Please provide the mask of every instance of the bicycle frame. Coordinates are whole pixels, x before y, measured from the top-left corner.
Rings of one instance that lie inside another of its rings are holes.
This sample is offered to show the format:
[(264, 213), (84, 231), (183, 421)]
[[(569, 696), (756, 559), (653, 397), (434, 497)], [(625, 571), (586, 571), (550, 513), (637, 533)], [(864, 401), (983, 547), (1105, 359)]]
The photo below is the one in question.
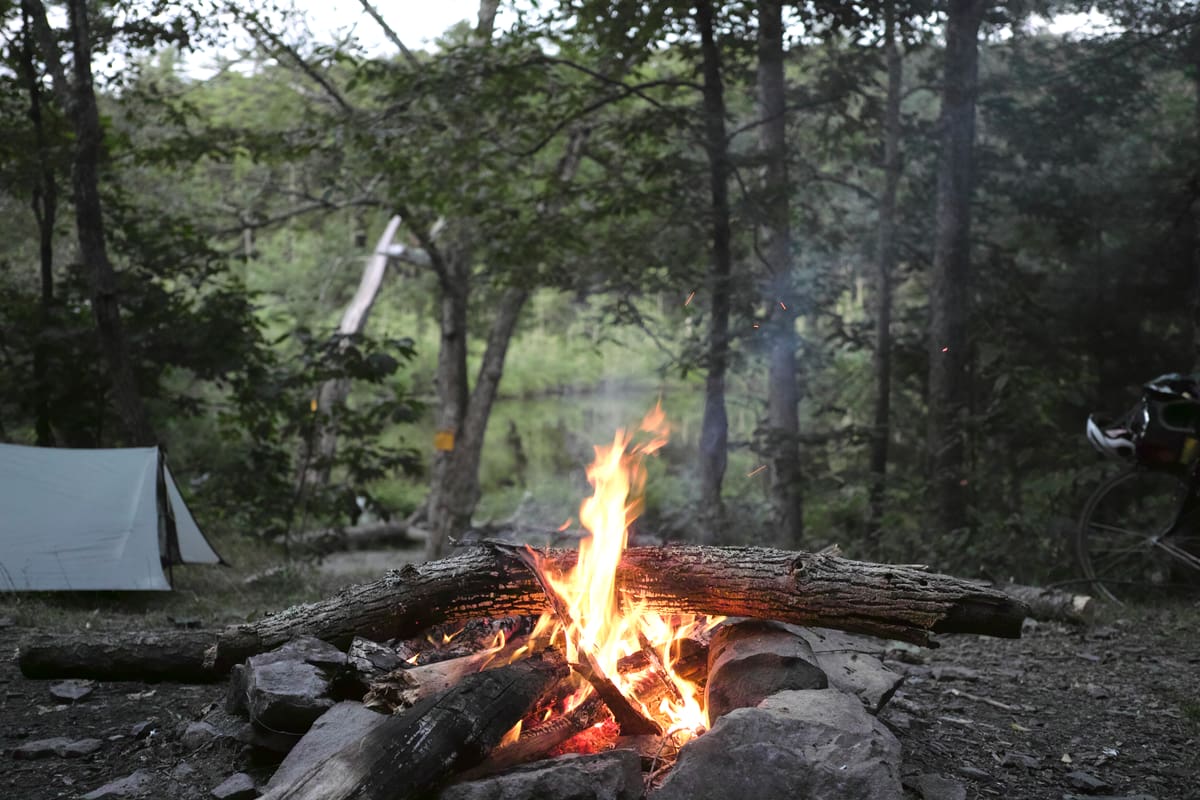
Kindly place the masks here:
[(1172, 539), (1181, 528), (1185, 519), (1200, 511), (1200, 460), (1189, 467), (1185, 493), (1174, 515), (1171, 523), (1166, 530), (1151, 539), (1152, 544), (1165, 552), (1175, 559), (1200, 572), (1200, 557), (1177, 545)]

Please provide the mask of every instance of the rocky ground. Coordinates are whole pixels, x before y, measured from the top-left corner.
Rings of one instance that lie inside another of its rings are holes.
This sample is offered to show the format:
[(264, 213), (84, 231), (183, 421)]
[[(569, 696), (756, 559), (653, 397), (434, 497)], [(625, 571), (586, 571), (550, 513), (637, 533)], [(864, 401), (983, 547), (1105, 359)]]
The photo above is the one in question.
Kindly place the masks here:
[[(1177, 606), (1110, 613), (1088, 630), (1030, 621), (1023, 639), (1009, 641), (966, 636), (945, 638), (938, 649), (897, 648), (890, 652), (891, 665), (908, 678), (881, 717), (902, 741), (906, 794), (913, 799), (1118, 797), (1169, 800), (1200, 797), (1200, 607)], [(238, 743), (213, 738), (191, 724), (222, 699), (225, 687), (107, 682), (55, 690), (56, 682), (32, 682), (21, 677), (12, 658), (19, 639), (35, 630), (0, 619), (0, 760), (0, 797), (22, 800), (81, 797), (126, 776), (136, 776), (111, 797), (204, 798), (223, 785), (218, 797), (254, 796), (226, 780), (242, 771), (261, 785), (275, 766), (270, 760), (255, 760)]]

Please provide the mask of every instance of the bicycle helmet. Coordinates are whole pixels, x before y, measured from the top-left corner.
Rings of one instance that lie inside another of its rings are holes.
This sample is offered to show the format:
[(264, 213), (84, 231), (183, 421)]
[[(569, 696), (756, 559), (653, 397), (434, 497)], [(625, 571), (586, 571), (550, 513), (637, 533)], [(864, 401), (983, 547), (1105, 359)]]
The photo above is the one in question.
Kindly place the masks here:
[(1094, 448), (1105, 456), (1117, 458), (1132, 458), (1135, 454), (1135, 449), (1134, 435), (1128, 426), (1100, 418), (1095, 414), (1090, 414), (1087, 421), (1087, 438)]

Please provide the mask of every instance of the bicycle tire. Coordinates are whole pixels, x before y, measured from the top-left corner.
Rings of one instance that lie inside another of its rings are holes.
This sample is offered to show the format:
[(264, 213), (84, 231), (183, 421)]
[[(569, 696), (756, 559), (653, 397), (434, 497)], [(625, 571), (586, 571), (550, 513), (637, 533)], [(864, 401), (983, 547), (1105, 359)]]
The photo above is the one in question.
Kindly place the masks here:
[(1090, 584), (1094, 593), (1119, 604), (1138, 599), (1158, 598), (1184, 589), (1196, 587), (1196, 573), (1192, 570), (1181, 579), (1181, 565), (1156, 544), (1157, 538), (1167, 531), (1179, 509), (1187, 484), (1183, 478), (1171, 473), (1136, 468), (1111, 477), (1099, 486), (1086, 503), (1075, 532), (1074, 546), (1076, 559), (1083, 576)]

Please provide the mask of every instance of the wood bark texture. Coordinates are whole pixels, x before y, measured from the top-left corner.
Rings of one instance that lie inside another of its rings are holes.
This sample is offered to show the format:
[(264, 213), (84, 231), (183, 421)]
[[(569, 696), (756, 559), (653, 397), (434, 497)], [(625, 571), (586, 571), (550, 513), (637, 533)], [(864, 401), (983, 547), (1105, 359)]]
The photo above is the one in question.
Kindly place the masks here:
[(215, 642), (217, 633), (210, 631), (164, 631), (127, 633), (114, 632), (44, 635), (22, 642), (19, 647), (18, 664), (23, 675), (33, 679), (83, 678), (106, 680), (170, 681), (192, 683), (216, 682), (223, 679), (225, 671), (217, 672), (205, 667), (206, 652)]
[[(624, 554), (617, 575), (618, 591), (660, 613), (689, 613), (747, 617), (838, 629), (926, 645), (931, 633), (973, 633), (1018, 638), (1027, 608), (1003, 592), (956, 578), (907, 567), (856, 562), (834, 556), (749, 547), (726, 548), (683, 546), (666, 548), (631, 547)], [(330, 599), (292, 607), (253, 623), (232, 626), (221, 633), (209, 659), (222, 672), (251, 655), (272, 649), (299, 635), (311, 635), (345, 648), (356, 635), (378, 641), (413, 636), (438, 623), (517, 614), (540, 614), (550, 606), (534, 575), (517, 560), (488, 548), (471, 548), (453, 557), (393, 571), (380, 580), (350, 587)], [(562, 574), (574, 564), (577, 552), (558, 549), (547, 554), (549, 568)]]
[(317, 764), (288, 784), (275, 787), (262, 797), (266, 800), (401, 800), (424, 795), (452, 774), (482, 762), (503, 736), (535, 706), (541, 697), (569, 674), (561, 656), (530, 659), (464, 678), (458, 685), (417, 705), (402, 714), (388, 719), (360, 741), (347, 742), (345, 747), (329, 759)]

